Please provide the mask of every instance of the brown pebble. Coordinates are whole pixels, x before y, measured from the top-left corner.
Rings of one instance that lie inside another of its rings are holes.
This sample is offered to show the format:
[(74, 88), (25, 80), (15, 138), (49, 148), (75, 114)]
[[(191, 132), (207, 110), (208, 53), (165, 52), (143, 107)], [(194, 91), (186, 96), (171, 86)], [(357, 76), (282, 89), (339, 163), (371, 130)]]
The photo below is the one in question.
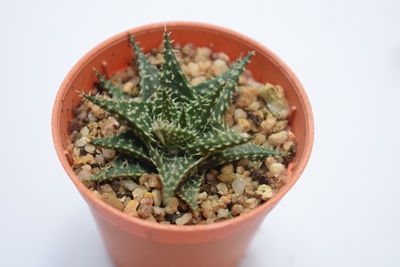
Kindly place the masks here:
[(102, 200), (111, 206), (121, 211), (124, 209), (124, 205), (123, 204), (115, 195), (116, 194), (108, 193), (103, 193), (101, 197)]
[(125, 206), (127, 207), (125, 207), (123, 212), (131, 216), (135, 216), (136, 217), (138, 216), (137, 211), (138, 205), (139, 207), (139, 202), (136, 200), (132, 200)]

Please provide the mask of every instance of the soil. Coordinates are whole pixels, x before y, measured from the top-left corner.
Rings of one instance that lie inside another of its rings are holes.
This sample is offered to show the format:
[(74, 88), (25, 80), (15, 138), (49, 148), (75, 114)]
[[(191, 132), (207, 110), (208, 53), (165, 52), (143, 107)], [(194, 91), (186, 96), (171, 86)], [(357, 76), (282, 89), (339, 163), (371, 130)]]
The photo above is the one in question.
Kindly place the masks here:
[[(167, 224), (192, 225), (217, 222), (245, 214), (267, 201), (287, 182), (287, 165), (295, 154), (296, 146), (295, 136), (289, 127), (290, 107), (284, 97), (284, 90), (279, 85), (262, 84), (254, 80), (250, 72), (245, 70), (240, 77), (239, 84), (234, 94), (232, 103), (225, 117), (225, 124), (241, 134), (254, 136), (254, 143), (271, 149), (290, 152), (290, 157), (269, 157), (260, 161), (252, 161), (244, 159), (216, 168), (208, 170), (198, 198), (201, 209), (197, 212), (191, 211), (184, 201), (178, 198), (173, 198), (164, 206), (162, 202), (162, 187), (157, 174), (147, 174), (137, 179), (124, 179), (105, 182), (83, 182), (94, 194), (113, 207), (129, 215), (156, 222)], [(90, 102), (84, 100), (74, 109), (75, 117), (70, 123), (70, 142), (68, 149), (71, 155), (73, 170), (80, 179), (86, 179), (108, 165), (119, 152), (95, 146), (90, 143), (91, 138), (105, 137), (126, 130), (114, 117)], [(175, 44), (178, 59), (191, 84), (197, 84), (221, 74), (230, 66), (230, 58), (222, 52), (213, 52), (209, 47), (196, 47), (190, 44), (183, 46)], [(136, 65), (131, 65), (125, 71), (112, 75), (111, 81), (117, 84), (127, 93), (134, 97), (138, 96), (140, 79), (138, 75)], [(268, 106), (265, 91), (272, 87), (277, 91), (282, 105)], [(147, 54), (150, 61), (159, 67), (163, 61), (161, 46)], [(107, 92), (103, 91), (100, 86), (95, 85), (90, 94), (99, 94), (107, 96)]]

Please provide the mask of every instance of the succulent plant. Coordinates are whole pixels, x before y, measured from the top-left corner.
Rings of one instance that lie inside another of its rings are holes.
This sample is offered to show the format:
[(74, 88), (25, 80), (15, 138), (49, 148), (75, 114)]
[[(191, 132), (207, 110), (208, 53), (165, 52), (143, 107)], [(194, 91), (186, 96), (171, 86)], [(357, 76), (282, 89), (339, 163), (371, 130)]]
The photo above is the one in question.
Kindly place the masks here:
[(207, 169), (243, 158), (262, 159), (268, 156), (280, 156), (283, 152), (273, 151), (251, 143), (251, 137), (234, 131), (225, 126), (223, 120), (224, 115), (227, 110), (240, 75), (254, 53), (250, 52), (246, 57), (233, 63), (229, 69), (218, 77), (194, 86), (190, 85), (182, 70), (176, 57), (169, 37), (169, 33), (165, 32), (163, 40), (164, 48), (163, 54), (164, 60), (160, 70), (155, 66), (151, 64), (132, 36), (130, 40), (134, 51), (140, 77), (140, 91), (139, 98), (134, 99), (100, 74), (96, 73), (102, 88), (108, 91), (112, 98), (105, 98), (100, 96), (84, 95), (85, 98), (107, 111), (128, 127), (128, 131), (107, 137), (90, 140), (95, 145), (120, 151), (119, 156), (97, 174), (92, 176), (89, 180), (100, 181), (129, 177), (137, 177), (150, 172), (158, 172), (163, 186), (163, 198), (165, 202), (171, 197), (177, 195), (182, 199), (194, 210), (198, 209), (197, 199), (200, 188), (204, 180), (204, 174)]

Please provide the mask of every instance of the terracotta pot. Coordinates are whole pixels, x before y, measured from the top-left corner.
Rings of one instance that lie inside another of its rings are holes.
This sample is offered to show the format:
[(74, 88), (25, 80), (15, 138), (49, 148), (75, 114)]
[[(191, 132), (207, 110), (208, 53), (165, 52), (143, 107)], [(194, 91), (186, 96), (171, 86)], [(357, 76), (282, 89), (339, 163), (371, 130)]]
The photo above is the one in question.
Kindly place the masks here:
[[(277, 56), (260, 44), (242, 35), (227, 29), (207, 24), (187, 22), (170, 22), (149, 25), (133, 29), (115, 36), (103, 42), (86, 54), (70, 71), (61, 86), (55, 101), (52, 119), (52, 130), (55, 147), (61, 162), (68, 175), (90, 207), (112, 259), (117, 266), (165, 266), (188, 267), (186, 266), (236, 266), (244, 254), (249, 243), (263, 219), (296, 182), (304, 169), (309, 158), (313, 142), (313, 121), (311, 107), (301, 84), (294, 74)], [(74, 173), (68, 161), (67, 143), (68, 131), (68, 123), (73, 117), (72, 110), (81, 100), (78, 91), (89, 91), (96, 80), (92, 68), (102, 69), (109, 74), (122, 70), (130, 64), (133, 55), (128, 40), (128, 32), (134, 35), (146, 52), (160, 44), (165, 25), (172, 32), (171, 39), (182, 44), (193, 43), (197, 46), (211, 46), (214, 51), (222, 51), (228, 54), (233, 60), (251, 50), (256, 51), (256, 55), (248, 66), (257, 81), (282, 85), (289, 101), (295, 108), (290, 120), (290, 126), (298, 138), (297, 155), (289, 167), (289, 181), (277, 194), (264, 204), (247, 214), (222, 222), (206, 225), (182, 226), (158, 224), (131, 217), (109, 206), (96, 197), (82, 184)]]

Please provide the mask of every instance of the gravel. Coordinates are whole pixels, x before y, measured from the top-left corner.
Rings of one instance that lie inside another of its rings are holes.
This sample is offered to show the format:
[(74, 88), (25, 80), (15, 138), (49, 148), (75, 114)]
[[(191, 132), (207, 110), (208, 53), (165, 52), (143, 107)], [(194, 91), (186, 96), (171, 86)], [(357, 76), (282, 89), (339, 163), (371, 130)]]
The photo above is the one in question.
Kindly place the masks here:
[[(165, 224), (177, 224), (182, 225), (212, 223), (236, 217), (246, 213), (273, 197), (288, 180), (287, 173), (287, 165), (290, 159), (279, 157), (269, 157), (261, 161), (242, 160), (209, 170), (198, 198), (200, 211), (191, 211), (183, 200), (174, 197), (162, 202), (162, 185), (158, 175), (150, 173), (144, 175), (138, 179), (125, 179), (109, 182), (83, 182), (98, 197), (111, 206), (131, 216)], [(253, 79), (250, 72), (245, 70), (239, 80), (239, 85), (233, 96), (233, 103), (229, 108), (225, 117), (226, 125), (245, 136), (254, 136), (253, 142), (264, 147), (294, 154), (296, 149), (296, 138), (288, 126), (291, 108), (284, 97), (284, 90), (279, 86), (259, 83)], [(71, 133), (68, 147), (71, 157), (73, 169), (79, 179), (87, 179), (109, 165), (118, 153), (114, 150), (95, 146), (89, 142), (93, 138), (109, 136), (125, 131), (126, 127), (120, 124), (116, 119), (96, 105), (83, 100), (74, 110), (75, 116), (69, 126)], [(175, 49), (181, 51), (177, 56), (191, 84), (198, 84), (224, 72), (230, 64), (229, 56), (221, 52), (214, 52), (208, 47), (197, 48), (192, 45), (181, 46), (177, 43)], [(136, 66), (129, 66), (126, 71), (114, 74), (110, 79), (125, 92), (139, 100), (138, 95), (140, 89)], [(156, 48), (148, 55), (151, 62), (158, 65), (162, 63), (161, 48)], [(92, 94), (100, 94), (108, 98), (108, 94), (94, 87)]]

